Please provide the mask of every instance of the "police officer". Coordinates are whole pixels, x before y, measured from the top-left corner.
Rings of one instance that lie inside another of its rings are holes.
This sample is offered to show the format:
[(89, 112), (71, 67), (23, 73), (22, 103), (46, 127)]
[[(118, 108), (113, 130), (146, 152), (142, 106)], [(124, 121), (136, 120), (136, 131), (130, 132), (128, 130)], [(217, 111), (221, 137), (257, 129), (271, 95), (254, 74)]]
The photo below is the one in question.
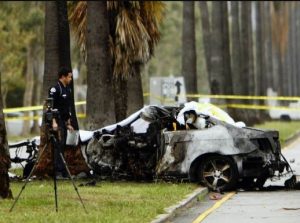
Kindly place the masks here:
[[(54, 86), (50, 88), (49, 92), (48, 97), (53, 99), (53, 109), (58, 109), (59, 117), (53, 119), (52, 124), (52, 129), (55, 131), (60, 131), (61, 138), (58, 144), (60, 150), (63, 154), (65, 146), (67, 134), (67, 130), (73, 131), (74, 129), (71, 123), (72, 116), (71, 111), (72, 100), (71, 99), (71, 89), (69, 85), (72, 80), (72, 71), (65, 67), (59, 68), (58, 77), (58, 81)], [(58, 177), (63, 176), (61, 177), (66, 177), (67, 173), (62, 160), (57, 152), (55, 154), (57, 173)]]

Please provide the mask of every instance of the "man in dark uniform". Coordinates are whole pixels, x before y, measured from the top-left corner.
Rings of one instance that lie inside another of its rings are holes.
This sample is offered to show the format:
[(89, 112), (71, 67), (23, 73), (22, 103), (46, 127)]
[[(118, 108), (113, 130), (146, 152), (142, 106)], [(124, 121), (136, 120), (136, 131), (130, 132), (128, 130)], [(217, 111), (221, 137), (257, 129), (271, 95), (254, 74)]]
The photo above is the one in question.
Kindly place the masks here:
[[(67, 134), (67, 130), (74, 131), (72, 124), (71, 119), (72, 118), (71, 109), (72, 102), (71, 97), (71, 89), (69, 85), (72, 80), (72, 72), (69, 68), (61, 67), (58, 73), (58, 82), (54, 86), (50, 88), (48, 97), (53, 99), (53, 109), (57, 109), (59, 114), (59, 118), (54, 118), (52, 123), (52, 127), (54, 131), (60, 131), (60, 135), (61, 137), (58, 144), (60, 150), (63, 154), (65, 146)], [(57, 170), (57, 176), (67, 177), (67, 173), (62, 160), (59, 155), (59, 153), (55, 153), (56, 166)]]

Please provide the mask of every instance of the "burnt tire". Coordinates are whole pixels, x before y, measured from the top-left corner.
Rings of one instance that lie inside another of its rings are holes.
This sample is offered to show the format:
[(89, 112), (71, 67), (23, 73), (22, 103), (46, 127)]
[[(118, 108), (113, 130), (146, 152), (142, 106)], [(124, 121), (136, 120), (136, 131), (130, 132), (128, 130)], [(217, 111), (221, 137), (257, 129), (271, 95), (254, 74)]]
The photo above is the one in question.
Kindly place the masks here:
[(224, 191), (229, 190), (235, 187), (237, 183), (238, 179), (238, 170), (236, 165), (234, 161), (230, 157), (218, 155), (214, 155), (204, 158), (198, 167), (198, 179), (201, 184), (207, 187), (211, 190), (216, 191)]

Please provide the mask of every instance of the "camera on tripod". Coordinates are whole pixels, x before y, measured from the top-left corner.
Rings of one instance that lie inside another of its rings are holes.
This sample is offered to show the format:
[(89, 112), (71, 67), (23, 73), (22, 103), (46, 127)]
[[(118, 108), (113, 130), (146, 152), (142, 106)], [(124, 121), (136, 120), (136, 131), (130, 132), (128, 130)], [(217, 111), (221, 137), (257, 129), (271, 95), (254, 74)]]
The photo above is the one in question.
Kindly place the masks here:
[(48, 127), (52, 128), (52, 122), (54, 118), (57, 120), (59, 119), (59, 111), (57, 109), (53, 109), (53, 98), (47, 98), (46, 101), (46, 111), (44, 112), (45, 118), (45, 122)]

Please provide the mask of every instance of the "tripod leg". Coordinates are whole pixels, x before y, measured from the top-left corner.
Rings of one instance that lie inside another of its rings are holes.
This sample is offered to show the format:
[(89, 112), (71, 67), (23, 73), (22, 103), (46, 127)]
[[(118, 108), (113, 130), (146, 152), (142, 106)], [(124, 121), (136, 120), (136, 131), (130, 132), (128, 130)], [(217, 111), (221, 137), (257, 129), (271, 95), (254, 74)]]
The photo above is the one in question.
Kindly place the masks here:
[(72, 176), (71, 175), (70, 171), (63, 156), (61, 152), (59, 153), (62, 160), (69, 176), (72, 182), (74, 188), (76, 192), (83, 207), (86, 213), (88, 213), (85, 207), (80, 195), (78, 191), (78, 189), (75, 184)]
[[(55, 208), (56, 212), (58, 212), (58, 208), (57, 193), (57, 184), (56, 171), (57, 173), (56, 168), (56, 154), (57, 152), (54, 146), (52, 153), (53, 155), (53, 175), (54, 187), (55, 203)], [(53, 143), (56, 143), (54, 138), (54, 142), (52, 142), (53, 144), (51, 145), (56, 145)]]
[(33, 173), (36, 168), (37, 164), (38, 164), (41, 157), (47, 145), (47, 143), (43, 148), (43, 149), (35, 164), (32, 169), (30, 173), (26, 179), (25, 183), (22, 187), (21, 190), (15, 200), (12, 206), (9, 211), (10, 212), (12, 212), (13, 209), (18, 200), (30, 179)]

